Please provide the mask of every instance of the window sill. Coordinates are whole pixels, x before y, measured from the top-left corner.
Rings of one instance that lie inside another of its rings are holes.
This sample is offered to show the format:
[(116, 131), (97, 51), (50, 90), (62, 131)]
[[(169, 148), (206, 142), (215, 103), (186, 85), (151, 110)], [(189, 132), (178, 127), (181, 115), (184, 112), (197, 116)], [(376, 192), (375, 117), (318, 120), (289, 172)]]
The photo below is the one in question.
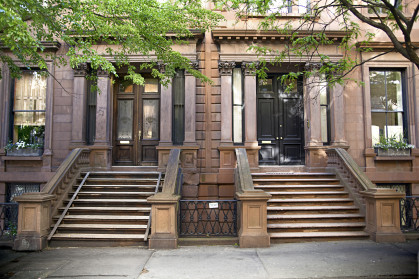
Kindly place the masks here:
[[(297, 19), (301, 18), (305, 16), (305, 14), (295, 13), (288, 13), (286, 14), (276, 15), (275, 17), (278, 19), (284, 18), (285, 19)], [(250, 15), (244, 16), (243, 15), (242, 20), (246, 20), (250, 18), (254, 18), (258, 19), (259, 18), (264, 18), (272, 16), (268, 14), (266, 15)], [(309, 19), (314, 19), (317, 17), (313, 16), (310, 16)]]
[(412, 161), (416, 158), (413, 156), (377, 156), (373, 159), (376, 161)]
[(1, 159), (4, 161), (40, 161), (42, 160), (42, 156), (1, 156)]

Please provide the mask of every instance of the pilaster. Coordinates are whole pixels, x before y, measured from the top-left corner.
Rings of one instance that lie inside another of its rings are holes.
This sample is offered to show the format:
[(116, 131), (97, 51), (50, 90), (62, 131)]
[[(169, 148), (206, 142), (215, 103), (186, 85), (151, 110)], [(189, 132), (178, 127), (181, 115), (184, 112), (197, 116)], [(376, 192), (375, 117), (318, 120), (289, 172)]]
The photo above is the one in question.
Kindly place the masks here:
[(242, 67), (244, 75), (244, 89), (245, 125), (245, 146), (255, 147), (258, 146), (257, 135), (257, 95), (256, 97), (257, 88), (255, 71), (256, 69), (254, 63), (250, 62), (243, 62)]
[(336, 146), (348, 146), (348, 142), (346, 141), (345, 134), (345, 120), (344, 99), (343, 86), (339, 84), (335, 84), (334, 87), (330, 88), (330, 98), (331, 100), (330, 105), (331, 123), (330, 122), (331, 129), (331, 145)]
[[(188, 145), (190, 146), (197, 145), (196, 140), (195, 134), (196, 128), (196, 78), (190, 73), (186, 71), (185, 74), (185, 108), (187, 108), (185, 111), (185, 132), (184, 145)], [(196, 69), (198, 68), (198, 62), (191, 62), (193, 68)]]
[(220, 146), (225, 146), (232, 145), (232, 71), (235, 67), (235, 62), (229, 62), (221, 61), (218, 65), (219, 70), (221, 78), (221, 139)]
[[(172, 85), (170, 82), (166, 87), (162, 86), (161, 91), (161, 97), (160, 102), (161, 106), (160, 123), (160, 139), (159, 146), (172, 146)], [(160, 62), (159, 67), (160, 72), (165, 73), (165, 64), (161, 63)]]
[(73, 83), (74, 91), (72, 97), (73, 98), (72, 103), (73, 103), (72, 110), (72, 134), (71, 143), (74, 147), (86, 144), (85, 143), (86, 107), (86, 102), (87, 82), (86, 77), (88, 73), (88, 65), (85, 63), (83, 63), (74, 68), (74, 78)]

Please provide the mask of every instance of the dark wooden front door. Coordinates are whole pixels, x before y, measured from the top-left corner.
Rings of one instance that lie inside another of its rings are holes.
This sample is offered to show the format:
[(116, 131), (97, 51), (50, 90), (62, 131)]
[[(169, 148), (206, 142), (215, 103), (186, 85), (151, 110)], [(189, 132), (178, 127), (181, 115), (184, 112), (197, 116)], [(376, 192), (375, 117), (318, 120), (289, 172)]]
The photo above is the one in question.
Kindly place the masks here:
[(303, 97), (303, 86), (302, 79), (297, 80), (292, 92), (285, 92), (286, 86), (281, 84), (280, 75), (272, 75), (265, 81), (259, 81), (257, 93), (258, 131), (258, 143), (261, 148), (259, 152), (259, 165), (295, 165), (304, 163), (304, 154)]
[(146, 78), (144, 86), (135, 85), (120, 81), (115, 83), (114, 93), (113, 149), (113, 165), (157, 165), (157, 153), (156, 146), (159, 140), (160, 114), (160, 87), (157, 79)]

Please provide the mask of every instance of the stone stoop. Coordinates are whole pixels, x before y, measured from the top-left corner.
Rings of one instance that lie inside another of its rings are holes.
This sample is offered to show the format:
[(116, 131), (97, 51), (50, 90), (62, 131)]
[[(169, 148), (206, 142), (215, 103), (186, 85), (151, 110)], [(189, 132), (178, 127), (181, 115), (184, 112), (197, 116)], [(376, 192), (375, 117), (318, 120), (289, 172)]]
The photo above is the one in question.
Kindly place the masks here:
[[(151, 207), (147, 202), (147, 198), (154, 195), (159, 176), (159, 172), (105, 171), (91, 173), (76, 198), (48, 245), (53, 247), (84, 246), (143, 246), (147, 244), (145, 237), (146, 231), (150, 217)], [(73, 190), (59, 211), (60, 215), (83, 179), (86, 173), (82, 173), (73, 186)], [(53, 216), (54, 226), (60, 216)], [(160, 188), (163, 182), (162, 178)]]
[(268, 202), (267, 212), (268, 230), (272, 243), (278, 242), (294, 242), (328, 240), (332, 240), (368, 238), (369, 236), (364, 230), (366, 225), (364, 216), (360, 213), (359, 209), (334, 174), (324, 173), (282, 173), (278, 174), (262, 173), (254, 173), (252, 176), (255, 189), (261, 189), (271, 194), (272, 198)]

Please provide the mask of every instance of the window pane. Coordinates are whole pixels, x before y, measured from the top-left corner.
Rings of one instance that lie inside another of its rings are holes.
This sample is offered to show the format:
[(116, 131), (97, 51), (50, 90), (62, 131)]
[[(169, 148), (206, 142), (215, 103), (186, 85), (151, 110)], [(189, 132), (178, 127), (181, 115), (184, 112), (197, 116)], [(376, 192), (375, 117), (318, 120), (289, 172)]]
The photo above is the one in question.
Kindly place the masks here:
[(321, 132), (322, 142), (326, 143), (327, 141), (328, 143), (328, 126), (327, 119), (328, 121), (327, 112), (327, 106), (321, 106)]
[(372, 138), (373, 144), (378, 143), (380, 138), (380, 136), (385, 134), (386, 118), (386, 113), (374, 112), (371, 114), (372, 134)]
[(387, 88), (387, 110), (390, 111), (402, 111), (403, 109), (402, 96), (402, 89), (401, 72), (399, 71), (389, 71), (391, 72), (387, 72), (386, 76)]
[(323, 105), (328, 105), (328, 96), (327, 85), (326, 83), (322, 83), (320, 86), (320, 94), (319, 92), (320, 98), (320, 104)]
[(15, 126), (28, 125), (41, 126), (45, 125), (45, 112), (15, 112), (14, 115), (14, 124)]
[(272, 83), (273, 85), (273, 80), (271, 79), (268, 79), (264, 80), (259, 80), (259, 93), (271, 93), (273, 92), (273, 88)]
[(126, 82), (122, 82), (124, 83), (120, 84), (119, 91), (121, 93), (132, 93), (133, 91), (133, 85)]
[(386, 85), (385, 76), (385, 72), (383, 71), (370, 71), (370, 85), (371, 105), (371, 109), (374, 110), (385, 110), (386, 108), (386, 90), (385, 83)]
[(46, 106), (46, 101), (45, 103), (46, 95), (46, 77), (39, 74), (40, 73), (35, 72), (33, 73), (24, 73), (21, 79), (16, 79), (15, 82), (14, 107), (14, 110), (45, 110)]
[(118, 100), (118, 110), (117, 125), (118, 129), (117, 134), (117, 140), (132, 140), (133, 117), (133, 100)]
[(242, 73), (241, 69), (237, 68), (236, 67), (233, 71), (233, 104), (237, 104), (240, 105), (243, 103), (242, 98), (243, 93), (242, 92)]
[(146, 78), (145, 81), (144, 92), (147, 93), (158, 93), (159, 91), (159, 84), (158, 79), (148, 78)]
[(288, 79), (283, 82), (280, 81), (280, 85), (278, 89), (278, 93), (281, 93), (286, 92), (287, 87), (291, 86), (290, 87), (290, 89), (289, 93), (296, 93), (298, 92), (297, 87), (297, 80), (295, 79)]
[(399, 138), (401, 135), (403, 138), (403, 113), (387, 113), (387, 130), (386, 135), (387, 137), (391, 137), (396, 136), (394, 137)]
[(144, 99), (143, 102), (143, 139), (158, 139), (159, 137), (159, 105), (159, 101), (155, 99)]
[(240, 106), (233, 106), (233, 125), (234, 129), (233, 134), (233, 142), (236, 143), (242, 143), (243, 139), (242, 130), (243, 132), (242, 121), (242, 107)]
[(298, 0), (298, 13), (301, 14), (307, 13), (309, 11), (310, 1), (308, 0)]

